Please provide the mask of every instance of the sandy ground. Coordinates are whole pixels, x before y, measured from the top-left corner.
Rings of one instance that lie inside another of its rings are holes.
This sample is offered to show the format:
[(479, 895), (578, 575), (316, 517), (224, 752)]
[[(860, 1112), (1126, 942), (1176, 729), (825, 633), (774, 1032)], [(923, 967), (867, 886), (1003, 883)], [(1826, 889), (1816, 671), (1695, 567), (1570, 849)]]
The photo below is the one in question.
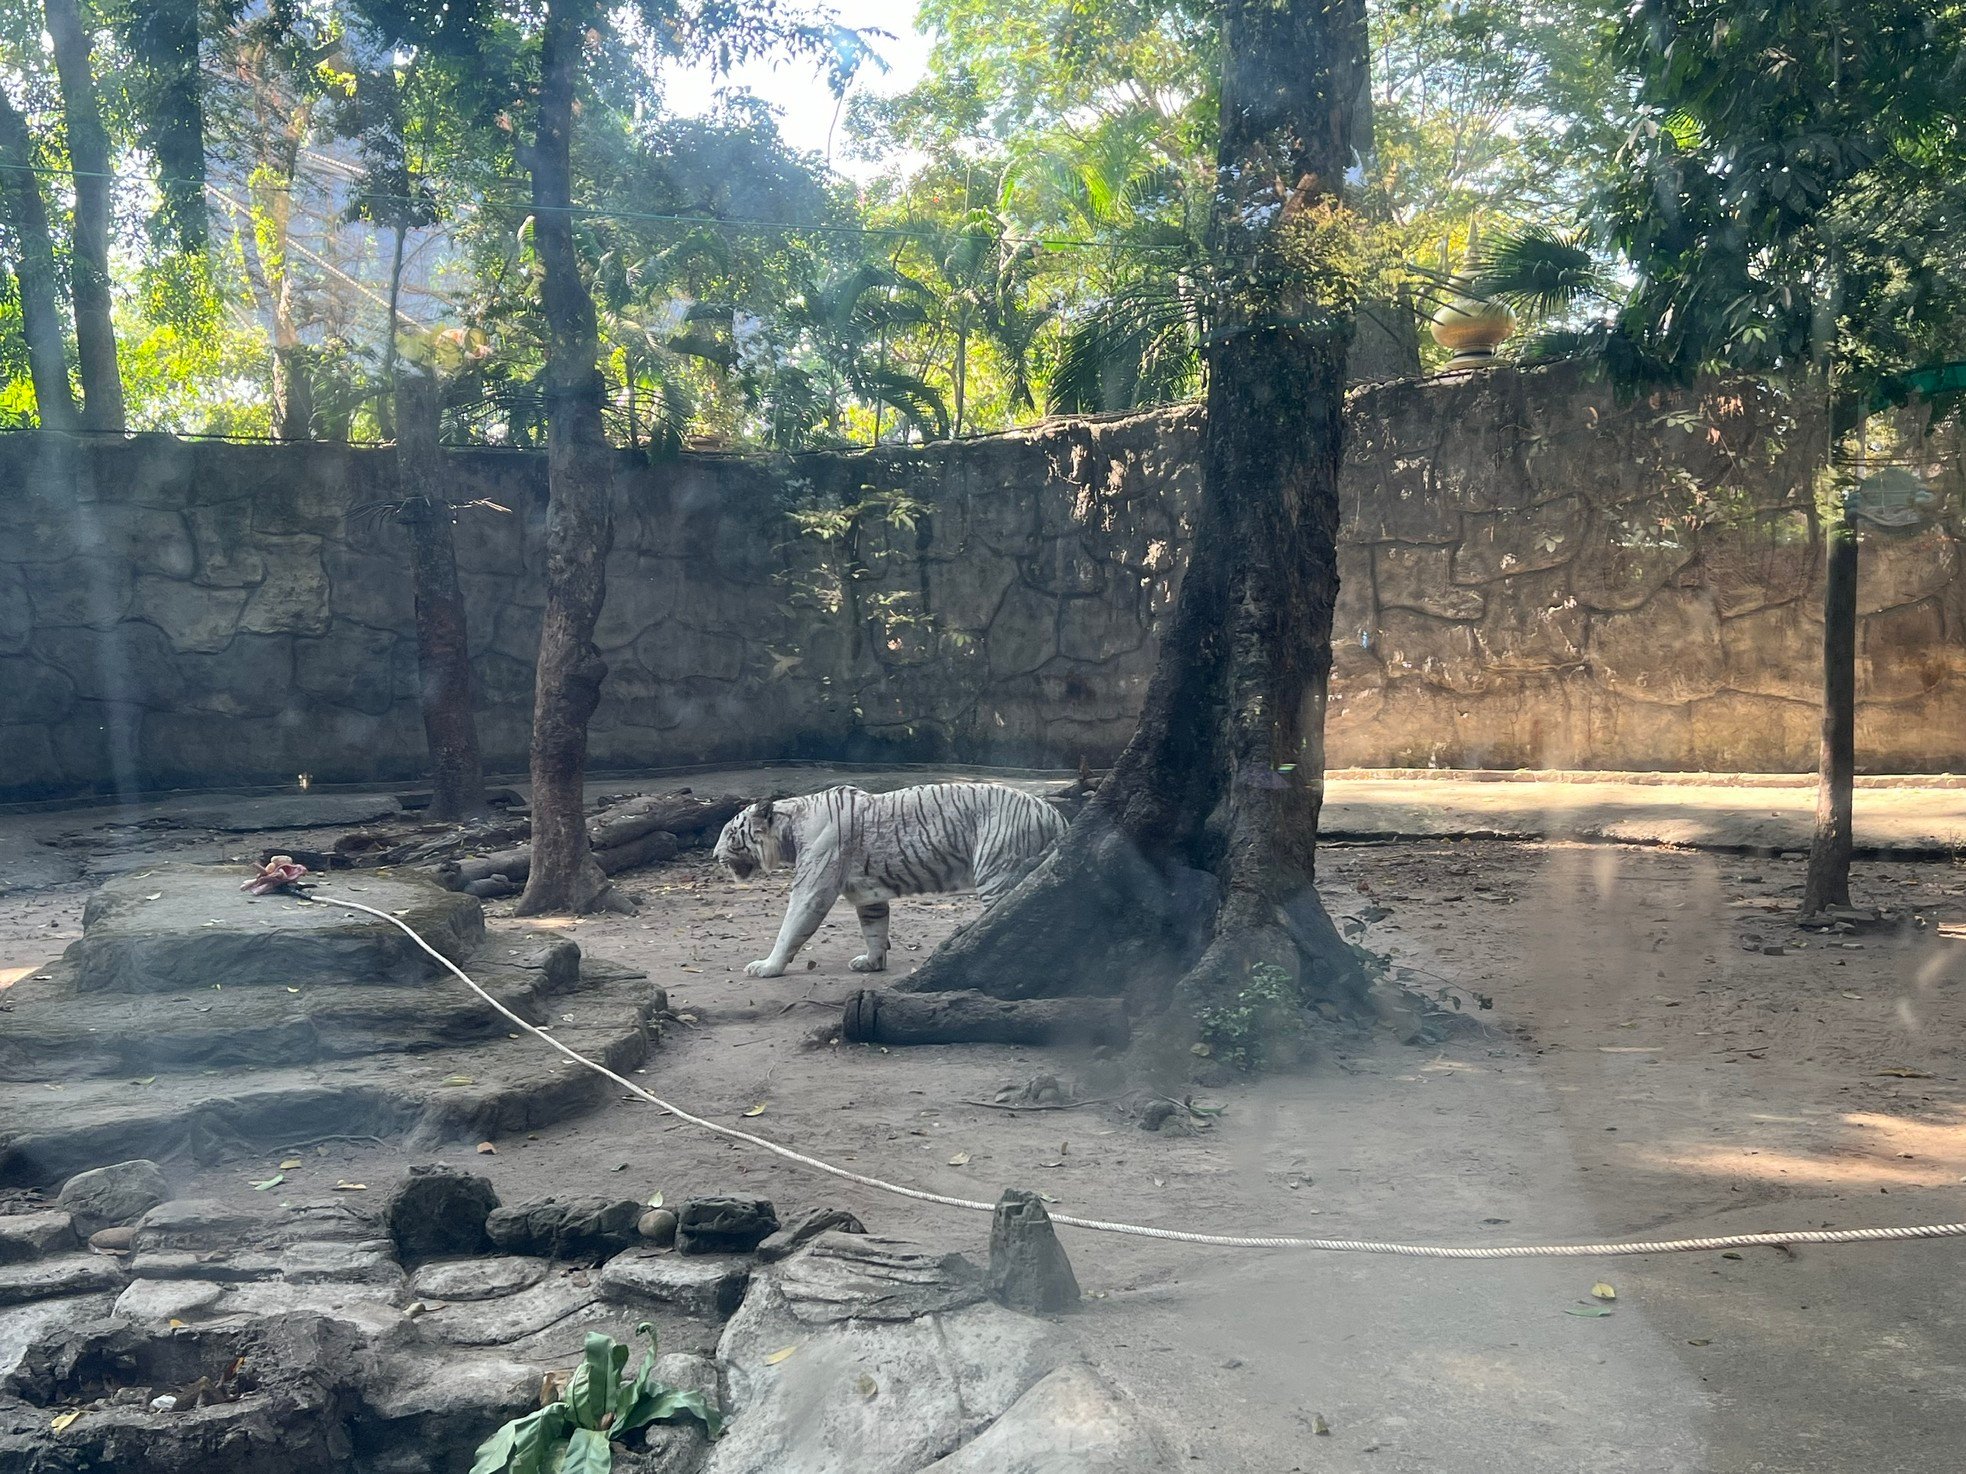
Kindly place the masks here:
[[(1296, 1074), (1206, 1092), (1227, 1109), (1216, 1129), (1185, 1140), (1143, 1133), (1105, 1108), (1013, 1113), (972, 1104), (1039, 1071), (1078, 1076), (1086, 1062), (1040, 1050), (807, 1048), (836, 1002), (863, 982), (845, 968), (857, 940), (851, 911), (841, 907), (806, 954), (814, 966), (769, 982), (740, 975), (776, 929), (785, 883), (731, 884), (697, 858), (630, 878), (641, 913), (566, 924), (585, 949), (645, 967), (691, 1018), (650, 1061), (645, 1082), (683, 1104), (856, 1169), (982, 1200), (1013, 1184), (1048, 1191), (1063, 1211), (1213, 1232), (1314, 1234), (1472, 1245), (1966, 1220), (1965, 944), (1942, 933), (1966, 918), (1966, 872), (1943, 860), (1860, 862), (1859, 896), (1925, 925), (1828, 939), (1792, 927), (1800, 862), (1698, 850), (1568, 842), (1421, 838), (1328, 846), (1322, 883), (1335, 913), (1375, 917), (1363, 939), (1457, 995), (1488, 1029), (1438, 1049), (1372, 1045)], [(1919, 1474), (1956, 1468), (1966, 1429), (1966, 1286), (1959, 1242), (1495, 1264), (1209, 1249), (1066, 1231), (1088, 1304), (1067, 1322), (1094, 1359), (1171, 1419), (1200, 1470), (1657, 1471)], [(984, 1253), (988, 1220), (840, 1184), (689, 1129), (629, 1100), (471, 1161), (510, 1199), (546, 1193), (758, 1192), (788, 1211), (838, 1201), (876, 1229)], [(86, 881), (0, 892), (0, 971), (40, 963), (77, 934)], [(1546, 794), (1504, 783), (1422, 795), (1397, 786), (1383, 830), (1402, 833), (1409, 813), (1483, 808), (1497, 831), (1548, 831)], [(974, 909), (967, 897), (896, 904), (896, 967), (907, 968)], [(1682, 807), (1715, 834), (1737, 833), (1810, 797), (1711, 789)], [(33, 873), (32, 840), (101, 819), (73, 814), (0, 820), (0, 884)], [(408, 1163), (400, 1151), (337, 1145), (318, 1150), (312, 1173), (382, 1184)], [(256, 1160), (182, 1185), (199, 1192), (248, 1194)], [(255, 846), (237, 837), (177, 836), (184, 858), (217, 858)], [(1930, 790), (1896, 801), (1913, 829), (1955, 796)], [(1613, 1314), (1581, 1317), (1597, 1280), (1617, 1287)], [(744, 783), (692, 778), (700, 792)]]

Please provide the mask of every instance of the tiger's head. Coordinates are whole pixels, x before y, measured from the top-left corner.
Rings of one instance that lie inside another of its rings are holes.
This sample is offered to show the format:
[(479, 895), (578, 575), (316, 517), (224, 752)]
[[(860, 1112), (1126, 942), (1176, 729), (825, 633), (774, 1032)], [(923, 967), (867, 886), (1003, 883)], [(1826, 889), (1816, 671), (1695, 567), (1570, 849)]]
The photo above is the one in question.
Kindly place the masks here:
[(733, 879), (744, 880), (761, 871), (768, 873), (792, 861), (796, 856), (796, 840), (791, 813), (777, 806), (774, 799), (766, 799), (749, 806), (728, 822), (722, 831), (713, 852), (713, 858)]

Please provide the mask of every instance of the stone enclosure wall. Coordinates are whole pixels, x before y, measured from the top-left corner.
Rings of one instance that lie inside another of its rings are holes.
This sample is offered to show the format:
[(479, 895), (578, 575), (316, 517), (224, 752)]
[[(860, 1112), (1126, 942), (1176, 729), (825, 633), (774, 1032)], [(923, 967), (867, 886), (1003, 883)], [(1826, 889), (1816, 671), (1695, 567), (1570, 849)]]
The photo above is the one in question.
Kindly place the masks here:
[[(1821, 543), (1795, 449), (1817, 434), (1751, 384), (1627, 402), (1569, 370), (1499, 370), (1357, 390), (1346, 476), (1329, 756), (1333, 764), (1787, 770), (1814, 764)], [(1105, 761), (1123, 744), (1153, 668), (1155, 620), (1171, 606), (1191, 526), (1199, 413), (1186, 408), (939, 445), (774, 459), (700, 456), (650, 465), (622, 456), (615, 472), (617, 529), (599, 641), (611, 670), (591, 735), (595, 771), (781, 757), (950, 760), (1052, 766)], [(321, 445), (239, 446), (144, 436), (112, 442), (0, 436), (0, 801), (206, 785), (410, 779), (424, 768), (405, 531), (389, 517), (394, 454)], [(1966, 769), (1966, 582), (1944, 517), (1919, 530), (1867, 533), (1863, 551), (1859, 755), (1873, 772)], [(470, 449), (449, 455), (458, 530), (485, 749), (493, 770), (523, 771), (542, 595), (543, 457)]]

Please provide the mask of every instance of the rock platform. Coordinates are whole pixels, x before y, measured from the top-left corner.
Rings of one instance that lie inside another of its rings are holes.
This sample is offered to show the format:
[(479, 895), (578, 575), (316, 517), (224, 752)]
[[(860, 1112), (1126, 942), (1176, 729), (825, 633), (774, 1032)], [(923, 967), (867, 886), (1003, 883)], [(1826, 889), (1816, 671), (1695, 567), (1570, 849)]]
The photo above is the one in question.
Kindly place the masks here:
[[(110, 880), (87, 903), (83, 935), (60, 959), (11, 987), (0, 1004), (0, 1186), (44, 1186), (96, 1165), (137, 1157), (209, 1163), (269, 1146), (291, 1146), (333, 1135), (407, 1137), (413, 1145), (480, 1140), (548, 1125), (604, 1100), (607, 1082), (525, 1037), (394, 928), (379, 919), (283, 895), (252, 897), (239, 889), (250, 867), (161, 864)], [(346, 897), (399, 916), (519, 1015), (617, 1071), (642, 1064), (657, 1034), (661, 997), (640, 972), (584, 957), (572, 941), (546, 933), (486, 934), (480, 902), (408, 875), (366, 872), (322, 876), (317, 894)]]

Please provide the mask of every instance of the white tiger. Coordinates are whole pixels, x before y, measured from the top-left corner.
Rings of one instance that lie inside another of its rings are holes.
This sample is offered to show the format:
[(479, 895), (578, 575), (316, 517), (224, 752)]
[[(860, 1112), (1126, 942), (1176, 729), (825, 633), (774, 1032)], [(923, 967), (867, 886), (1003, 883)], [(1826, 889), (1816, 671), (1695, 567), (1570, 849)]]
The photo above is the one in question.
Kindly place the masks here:
[(842, 894), (855, 906), (867, 949), (849, 963), (858, 973), (884, 970), (889, 946), (889, 901), (897, 897), (974, 889), (986, 908), (1015, 886), (1066, 831), (1068, 821), (1048, 803), (1013, 788), (993, 783), (938, 783), (876, 795), (851, 786), (834, 787), (805, 797), (755, 802), (724, 826), (713, 856), (737, 880), (791, 863), (796, 867), (789, 905), (771, 955), (746, 965), (749, 976), (780, 977)]

